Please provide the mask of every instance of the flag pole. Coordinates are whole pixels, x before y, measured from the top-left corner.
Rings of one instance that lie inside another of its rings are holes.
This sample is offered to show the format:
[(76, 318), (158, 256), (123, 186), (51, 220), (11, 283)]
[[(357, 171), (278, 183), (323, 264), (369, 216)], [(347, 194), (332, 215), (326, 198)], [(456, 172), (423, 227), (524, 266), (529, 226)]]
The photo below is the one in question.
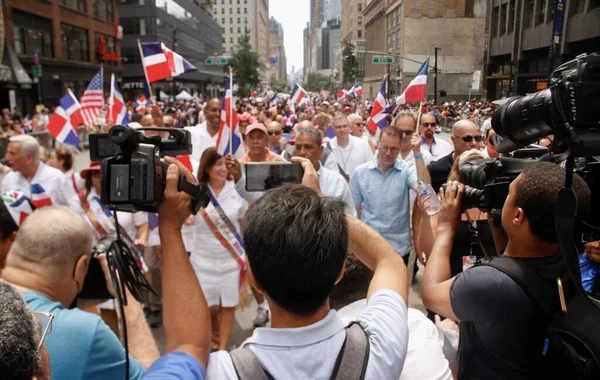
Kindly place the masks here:
[(415, 129), (415, 135), (418, 135), (418, 131), (420, 124), (421, 117), (422, 115), (422, 109), (423, 101), (420, 101), (419, 106), (418, 116), (417, 121), (417, 125)]
[(114, 82), (115, 80), (114, 73), (112, 73), (111, 76), (110, 92), (108, 106), (108, 119), (112, 121), (114, 125), (113, 115), (113, 111), (114, 105), (113, 101), (114, 97)]
[[(232, 109), (233, 105), (233, 91), (232, 72), (232, 68), (233, 67), (229, 66), (229, 78), (230, 84), (229, 82), (231, 94), (229, 106), (229, 111), (230, 123), (233, 124), (233, 113)], [(229, 132), (230, 133), (229, 140), (229, 150), (230, 154), (234, 155), (234, 152), (232, 151), (233, 147), (232, 138), (233, 140), (233, 131), (234, 125), (230, 125)], [(227, 97), (227, 94), (225, 94), (225, 97)]]
[(148, 90), (150, 97), (150, 101), (152, 104), (152, 99), (153, 95), (152, 94), (152, 90), (150, 82), (148, 81), (148, 77), (146, 69), (143, 63), (143, 58), (144, 56), (142, 51), (140, 39), (138, 37), (137, 42), (140, 53), (140, 55), (142, 62), (142, 64), (145, 76), (145, 79), (148, 86)]

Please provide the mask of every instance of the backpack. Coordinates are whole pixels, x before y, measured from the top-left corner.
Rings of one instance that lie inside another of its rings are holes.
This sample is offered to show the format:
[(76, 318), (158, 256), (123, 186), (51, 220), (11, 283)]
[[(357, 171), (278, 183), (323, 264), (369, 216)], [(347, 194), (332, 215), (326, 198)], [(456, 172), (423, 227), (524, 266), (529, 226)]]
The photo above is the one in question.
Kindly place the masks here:
[[(346, 337), (336, 360), (330, 379), (333, 380), (364, 380), (370, 352), (370, 345), (366, 334), (360, 323), (353, 322), (346, 327)], [(231, 357), (237, 376), (241, 380), (271, 380), (275, 378), (265, 370), (255, 356), (249, 349), (243, 348), (238, 348), (229, 353)]]
[[(579, 287), (572, 280), (568, 272), (560, 278), (562, 285), (562, 293), (558, 285), (558, 277), (556, 283), (549, 283), (541, 277), (538, 273), (523, 260), (502, 256), (482, 260), (476, 264), (494, 267), (507, 275), (517, 283), (528, 297), (542, 318), (543, 341), (539, 342), (541, 348), (539, 357), (534, 366), (535, 378), (548, 380), (555, 379), (583, 380), (600, 379), (600, 310), (596, 300), (579, 291)], [(566, 306), (566, 312), (562, 311)]]

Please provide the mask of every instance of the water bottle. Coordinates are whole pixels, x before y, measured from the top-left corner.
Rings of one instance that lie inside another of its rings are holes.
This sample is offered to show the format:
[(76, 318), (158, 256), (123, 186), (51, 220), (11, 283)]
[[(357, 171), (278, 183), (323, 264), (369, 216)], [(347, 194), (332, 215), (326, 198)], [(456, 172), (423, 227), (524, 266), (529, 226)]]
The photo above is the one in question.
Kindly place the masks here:
[(418, 188), (418, 192), (420, 195), (420, 200), (421, 204), (429, 216), (431, 216), (439, 213), (441, 208), (441, 203), (431, 185), (425, 183), (420, 179), (418, 179), (417, 184)]

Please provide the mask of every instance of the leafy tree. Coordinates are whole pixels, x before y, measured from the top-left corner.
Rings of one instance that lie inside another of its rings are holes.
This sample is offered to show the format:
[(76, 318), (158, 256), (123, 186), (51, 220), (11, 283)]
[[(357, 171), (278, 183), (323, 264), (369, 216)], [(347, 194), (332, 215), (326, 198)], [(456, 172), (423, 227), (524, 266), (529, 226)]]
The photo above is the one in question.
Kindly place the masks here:
[(359, 75), (358, 60), (355, 54), (355, 47), (353, 43), (345, 39), (343, 42), (342, 60), (343, 59), (342, 65), (343, 77), (343, 83), (349, 86), (353, 85), (357, 80)]
[(279, 79), (275, 77), (271, 77), (270, 86), (273, 91), (277, 93), (282, 92), (286, 92), (288, 89), (288, 85), (287, 81)]
[(307, 77), (305, 88), (308, 91), (314, 92), (318, 92), (322, 89), (326, 89), (331, 90), (332, 86), (333, 86), (332, 79), (330, 76), (323, 75), (318, 73), (309, 73)]
[[(245, 34), (238, 39), (238, 46), (231, 59), (229, 65), (232, 67), (234, 76), (234, 83), (238, 85), (237, 95), (241, 97), (247, 97), (260, 83), (260, 76), (259, 71), (263, 66), (260, 60), (259, 54), (253, 50), (250, 41), (249, 29), (245, 27)], [(225, 67), (225, 71), (228, 71), (228, 67)]]

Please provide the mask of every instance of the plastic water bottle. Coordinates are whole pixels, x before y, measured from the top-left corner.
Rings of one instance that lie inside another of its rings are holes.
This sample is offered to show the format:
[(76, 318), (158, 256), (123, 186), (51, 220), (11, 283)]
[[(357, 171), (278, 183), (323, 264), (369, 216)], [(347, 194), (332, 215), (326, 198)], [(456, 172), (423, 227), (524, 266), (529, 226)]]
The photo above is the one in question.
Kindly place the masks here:
[(431, 216), (439, 213), (441, 208), (441, 203), (431, 185), (424, 183), (420, 178), (417, 182), (418, 188), (418, 192), (420, 195), (420, 200), (421, 204), (429, 216)]

